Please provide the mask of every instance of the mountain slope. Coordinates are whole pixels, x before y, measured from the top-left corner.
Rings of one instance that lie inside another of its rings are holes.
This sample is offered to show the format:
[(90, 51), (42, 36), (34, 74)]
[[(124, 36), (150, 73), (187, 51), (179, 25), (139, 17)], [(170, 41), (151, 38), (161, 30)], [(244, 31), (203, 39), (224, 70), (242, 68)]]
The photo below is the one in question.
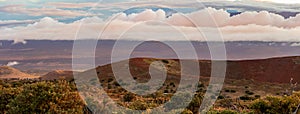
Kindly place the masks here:
[(0, 79), (13, 79), (11, 78), (16, 79), (25, 79), (30, 78), (28, 79), (35, 78), (39, 78), (38, 76), (34, 76), (20, 71), (14, 68), (6, 66), (0, 66)]
[[(227, 66), (226, 79), (247, 79), (262, 82), (289, 83), (292, 77), (295, 81), (300, 82), (300, 57), (284, 57), (280, 58), (275, 58), (255, 60), (228, 61), (227, 62)], [(140, 58), (130, 59), (130, 64), (127, 66), (125, 61), (118, 62), (113, 64), (120, 68), (122, 67), (129, 66), (130, 72), (134, 78), (139, 79), (144, 82), (151, 78), (149, 72), (148, 74), (150, 64), (155, 61), (160, 61), (164, 63), (168, 71), (168, 75), (172, 78), (180, 78), (180, 64), (178, 60), (172, 59), (162, 60), (164, 59)], [(206, 77), (210, 77), (211, 73), (211, 65), (212, 61), (206, 60), (200, 60), (199, 62), (201, 74), (199, 75)], [(113, 75), (111, 64), (107, 64), (109, 65), (100, 66), (96, 68), (97, 73), (100, 78), (110, 77), (110, 79)], [(186, 61), (192, 61), (191, 59)], [(189, 75), (188, 73), (184, 75)]]
[(58, 70), (50, 72), (43, 76), (42, 75), (42, 80), (56, 80), (61, 79), (72, 80), (73, 78), (73, 71), (65, 71), (61, 70)]

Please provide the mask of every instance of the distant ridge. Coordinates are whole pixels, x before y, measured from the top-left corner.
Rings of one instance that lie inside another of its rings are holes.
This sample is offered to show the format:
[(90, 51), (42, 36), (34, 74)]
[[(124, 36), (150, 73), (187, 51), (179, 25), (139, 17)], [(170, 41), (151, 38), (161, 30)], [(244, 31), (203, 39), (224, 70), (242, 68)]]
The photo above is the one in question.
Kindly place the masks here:
[(25, 73), (18, 70), (12, 67), (6, 66), (0, 66), (0, 79), (28, 79), (39, 78), (39, 76), (36, 76)]
[(45, 75), (42, 76), (42, 80), (56, 80), (61, 79), (72, 80), (73, 78), (73, 71), (56, 70), (51, 72), (50, 72)]
[[(281, 83), (289, 83), (292, 77), (294, 81), (300, 83), (300, 57), (295, 56), (293, 57), (279, 57), (266, 59), (246, 60), (227, 61), (226, 79), (244, 79), (262, 82)], [(168, 70), (168, 74), (174, 78), (179, 78), (180, 74), (180, 65), (179, 60), (173, 59), (166, 59), (144, 58), (134, 58), (130, 60), (130, 73), (135, 77), (139, 79), (146, 79), (150, 78), (148, 73), (150, 62), (156, 61), (160, 61), (164, 63)], [(200, 76), (207, 77), (211, 77), (211, 65), (212, 61), (208, 60), (199, 60), (200, 70)], [(97, 74), (99, 71), (98, 77), (104, 78), (107, 77), (111, 77), (112, 71), (111, 64), (100, 66), (96, 68)], [(121, 62), (111, 63), (121, 68), (122, 67), (127, 66), (124, 61), (119, 61)], [(189, 61), (188, 59), (184, 61)]]

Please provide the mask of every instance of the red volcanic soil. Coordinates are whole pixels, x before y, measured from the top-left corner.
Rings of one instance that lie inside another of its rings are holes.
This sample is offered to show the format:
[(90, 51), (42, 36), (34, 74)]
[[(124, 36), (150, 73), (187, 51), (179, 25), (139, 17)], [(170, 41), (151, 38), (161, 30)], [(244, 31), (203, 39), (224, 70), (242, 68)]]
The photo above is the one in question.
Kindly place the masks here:
[[(129, 72), (136, 81), (141, 82), (141, 83), (146, 82), (151, 79), (151, 76), (149, 72), (149, 68), (151, 63), (155, 61), (159, 61), (161, 59), (143, 58), (144, 59), (138, 58), (140, 59), (131, 59), (128, 61), (123, 61), (115, 63), (102, 66), (97, 67), (96, 69), (98, 76), (100, 79), (113, 78), (114, 74), (112, 68), (112, 66), (113, 64), (117, 71), (115, 72), (120, 72), (118, 70), (125, 67), (125, 68), (129, 66), (128, 70), (122, 72)], [(168, 79), (172, 79), (180, 77), (180, 76), (175, 74), (171, 75), (168, 73), (169, 74), (167, 78)], [(167, 60), (170, 61), (172, 60)], [(175, 66), (178, 67), (180, 66)]]
[(260, 60), (244, 61), (234, 61), (228, 62), (228, 66), (227, 75), (225, 75), (229, 78), (231, 78), (240, 79), (238, 78), (252, 79), (256, 81), (269, 82), (289, 83), (291, 78), (295, 79), (293, 80), (299, 82), (300, 82), (300, 57), (287, 57), (285, 58), (277, 58)]
[(58, 70), (50, 72), (43, 76), (42, 75), (42, 80), (56, 80), (61, 79), (72, 80), (73, 78), (73, 71), (65, 71), (61, 70)]
[[(284, 57), (282, 58), (276, 58), (256, 60), (251, 60), (231, 61), (227, 61), (227, 66), (226, 79), (245, 79), (262, 82), (283, 83), (289, 83), (291, 78), (293, 78), (295, 82), (300, 82), (300, 57)], [(141, 58), (137, 58), (135, 59), (131, 59), (129, 64), (130, 72), (133, 76), (139, 79), (146, 79), (146, 80), (150, 78), (149, 71), (149, 67), (152, 61), (160, 61), (164, 63), (168, 70), (168, 75), (171, 75), (174, 79), (174, 76), (179, 76), (181, 74), (177, 72), (181, 70), (180, 69), (179, 61), (170, 59), (166, 60), (159, 59)], [(199, 62), (200, 66), (201, 76), (209, 77), (211, 73), (211, 61), (205, 60), (200, 60)], [(98, 77), (114, 76), (111, 69), (111, 65), (106, 65), (104, 66), (97, 67), (97, 71), (101, 72), (101, 75)], [(124, 60), (123, 62), (113, 63), (120, 66), (125, 65)]]
[[(256, 81), (265, 82), (266, 82), (289, 83), (292, 77), (295, 81), (300, 82), (300, 57), (283, 57), (281, 58), (275, 58), (256, 60), (251, 60), (231, 61), (227, 61), (227, 65), (226, 78), (233, 79), (248, 79)], [(201, 76), (210, 76), (211, 70), (210, 71), (211, 65), (211, 64), (207, 62), (201, 61), (200, 60), (201, 72)]]

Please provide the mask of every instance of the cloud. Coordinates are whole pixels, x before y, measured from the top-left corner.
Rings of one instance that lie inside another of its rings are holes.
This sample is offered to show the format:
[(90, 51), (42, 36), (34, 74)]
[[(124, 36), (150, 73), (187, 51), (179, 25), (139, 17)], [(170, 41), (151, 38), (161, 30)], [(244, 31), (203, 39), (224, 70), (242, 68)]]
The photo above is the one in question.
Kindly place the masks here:
[(277, 3), (290, 4), (300, 4), (300, 1), (294, 0), (256, 0), (258, 1), (262, 1), (273, 2)]
[[(89, 33), (97, 32), (99, 31), (94, 31), (93, 28), (99, 28), (99, 24), (95, 22), (103, 20), (97, 17), (85, 18), (79, 21), (73, 22), (75, 23), (70, 23), (68, 24), (60, 22), (54, 19), (49, 17), (44, 17), (46, 18), (43, 18), (39, 21), (32, 24), (30, 24), (26, 26), (20, 26), (8, 28), (4, 28), (0, 29), (0, 33), (1, 33), (0, 39), (14, 39), (18, 41), (24, 41), (21, 39), (40, 39), (57, 40), (66, 39), (71, 40), (75, 38), (76, 32), (79, 28), (82, 21), (83, 22), (90, 27), (83, 30), (86, 34), (85, 38), (95, 38), (95, 34), (94, 36), (89, 35)], [(103, 21), (101, 25), (100, 23), (100, 27), (105, 25)]]
[(1, 7), (0, 6), (0, 11), (3, 12), (17, 14), (26, 14), (32, 16), (58, 16), (69, 17), (86, 16), (92, 16), (96, 14), (90, 14), (86, 12), (82, 11), (77, 11), (65, 10), (54, 8), (45, 8), (47, 7), (39, 8), (27, 8), (23, 5), (9, 5)]
[(10, 67), (20, 64), (20, 63), (16, 61), (11, 61), (13, 62), (7, 62), (9, 63), (5, 66), (10, 66)]
[(21, 39), (15, 38), (13, 44), (13, 45), (21, 43), (22, 44), (26, 44), (28, 42), (24, 40), (26, 39)]
[[(294, 28), (300, 26), (300, 15), (286, 19), (283, 16), (265, 11), (255, 12), (245, 12), (235, 16), (230, 16), (230, 15), (227, 11), (223, 10), (219, 10), (212, 8), (205, 8), (207, 9), (196, 11), (191, 13), (185, 14), (179, 14), (181, 13), (174, 14), (170, 17), (169, 18), (165, 18), (165, 12), (161, 10), (159, 10), (155, 12), (151, 10), (147, 10), (141, 13), (137, 14), (132, 14), (127, 16), (126, 14), (119, 14), (118, 18), (119, 20), (136, 22), (141, 21), (158, 20), (163, 21), (170, 24), (178, 26), (193, 27), (216, 27), (216, 25), (219, 27), (231, 26), (235, 26), (248, 25), (252, 24), (264, 26), (271, 26), (287, 28)], [(210, 19), (214, 18), (214, 22)]]
[(35, 20), (7, 20), (3, 21), (0, 21), (0, 27), (3, 26), (13, 26), (25, 24), (31, 24), (37, 21)]
[[(265, 11), (255, 12), (245, 12), (238, 15), (234, 16), (231, 17), (229, 13), (226, 12), (228, 11), (222, 10), (217, 10), (213, 8), (207, 8), (206, 10), (202, 10), (194, 12), (187, 14), (184, 16), (180, 14), (175, 14), (167, 20), (171, 23), (175, 25), (182, 26), (189, 26), (213, 27), (217, 25), (218, 27), (233, 26), (249, 25), (252, 24), (264, 26), (271, 26), (288, 28), (292, 28), (300, 26), (300, 15), (295, 16), (297, 17), (292, 17), (288, 19), (283, 19), (285, 18), (280, 15), (276, 14)], [(212, 23), (211, 18), (213, 16), (215, 23)], [(196, 23), (190, 23), (189, 19), (190, 20), (191, 20), (195, 22)]]
[(291, 44), (291, 46), (296, 47), (300, 46), (300, 43), (295, 43)]
[(146, 10), (138, 14), (133, 13), (135, 14), (126, 15), (125, 13), (116, 14), (119, 16), (117, 18), (118, 20), (129, 21), (137, 22), (142, 21), (156, 20), (158, 21), (166, 19), (166, 12), (162, 10), (154, 11), (150, 9), (146, 9)]
[(53, 2), (45, 4), (48, 6), (53, 6), (57, 8), (79, 8), (92, 7), (98, 4), (96, 3), (91, 2), (83, 3), (73, 3), (59, 2)]
[(151, 6), (166, 7), (175, 9), (182, 8), (192, 8), (203, 9), (207, 7), (212, 7), (218, 9), (233, 9), (244, 12), (245, 11), (263, 11), (261, 10), (276, 12), (299, 12), (300, 10), (299, 8), (300, 4), (279, 4), (275, 2), (261, 2), (258, 0), (197, 0), (183, 0), (185, 1), (180, 0), (176, 0), (176, 2), (172, 1), (152, 0), (151, 1), (143, 0), (142, 1), (120, 2), (98, 2), (100, 3), (94, 2), (75, 3), (55, 2), (48, 3), (45, 5), (49, 6), (53, 6), (59, 8), (84, 8), (88, 7), (99, 8), (106, 8), (110, 9), (113, 8), (126, 9), (134, 7)]
[[(0, 29), (0, 39), (16, 39), (19, 41), (24, 41), (24, 39), (31, 39), (64, 40), (74, 40), (76, 37), (80, 39), (97, 39), (100, 35), (102, 39), (118, 39), (120, 34), (122, 34), (122, 38), (129, 40), (141, 40), (176, 41), (187, 40), (206, 41), (208, 40), (213, 41), (217, 40), (214, 38), (219, 37), (218, 31), (222, 35), (225, 41), (288, 41), (299, 42), (300, 24), (300, 15), (285, 20), (282, 16), (264, 11), (260, 12), (246, 12), (236, 16), (230, 17), (230, 14), (223, 10), (219, 10), (212, 8), (208, 8), (204, 10), (201, 10), (186, 14), (174, 14), (173, 16), (166, 18), (165, 14), (167, 13), (162, 10), (153, 11), (151, 10), (146, 10), (140, 13), (127, 15), (124, 13), (115, 14), (111, 19), (106, 21), (98, 17), (88, 17), (72, 23), (63, 23), (49, 17), (46, 17), (37, 22), (25, 26), (9, 27)], [(191, 23), (192, 20), (195, 23)]]

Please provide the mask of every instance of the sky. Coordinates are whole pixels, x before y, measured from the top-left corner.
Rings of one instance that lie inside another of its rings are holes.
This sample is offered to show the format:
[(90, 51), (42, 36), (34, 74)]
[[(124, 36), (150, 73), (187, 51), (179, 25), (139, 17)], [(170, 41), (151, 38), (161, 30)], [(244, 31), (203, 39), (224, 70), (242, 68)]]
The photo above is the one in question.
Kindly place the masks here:
[(63, 40), (86, 39), (116, 39), (139, 40), (169, 40), (173, 41), (190, 40), (204, 41), (211, 40), (220, 40), (215, 37), (221, 37), (225, 41), (283, 41), (300, 42), (300, 13), (300, 0), (183, 0), (110, 0), (42, 0), (0, 0), (0, 40), (13, 40), (17, 42), (27, 42), (24, 40)]
[(300, 3), (300, 1), (296, 0), (259, 0), (262, 1), (273, 2), (278, 3), (291, 4)]

